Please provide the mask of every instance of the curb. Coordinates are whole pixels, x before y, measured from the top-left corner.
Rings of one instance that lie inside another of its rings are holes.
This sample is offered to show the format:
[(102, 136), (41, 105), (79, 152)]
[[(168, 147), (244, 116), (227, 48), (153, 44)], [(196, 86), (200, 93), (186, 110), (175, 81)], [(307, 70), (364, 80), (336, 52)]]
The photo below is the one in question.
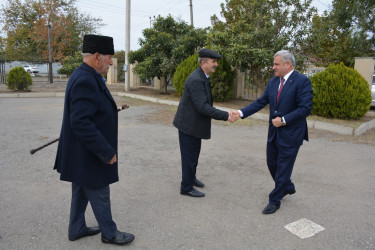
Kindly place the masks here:
[(64, 97), (66, 93), (62, 92), (27, 92), (25, 93), (2, 93), (0, 94), (0, 98), (37, 98), (54, 97)]
[[(375, 119), (364, 123), (355, 129), (348, 127), (318, 121), (308, 120), (307, 121), (308, 128), (328, 131), (331, 132), (343, 135), (353, 135), (358, 136), (362, 134), (375, 127)], [(121, 92), (117, 92), (118, 96), (129, 97), (157, 103), (165, 104), (169, 105), (178, 106), (179, 102), (177, 101), (172, 101), (161, 99), (150, 97), (140, 95)], [(264, 121), (268, 122), (269, 118), (268, 114), (254, 113), (250, 118)], [(226, 111), (230, 111), (231, 109), (224, 107), (216, 106), (216, 108)]]
[[(356, 129), (349, 127), (322, 122), (319, 121), (307, 120), (307, 124), (308, 128), (312, 128), (320, 130), (323, 130), (343, 135), (353, 135), (358, 136), (366, 132), (371, 129), (375, 128), (375, 119), (371, 120), (362, 124)], [(23, 98), (58, 97), (64, 97), (66, 92), (34, 92), (32, 93), (1, 93), (0, 98)], [(178, 106), (180, 101), (174, 101), (145, 96), (134, 94), (122, 92), (111, 92), (113, 96), (128, 97), (156, 103), (164, 104), (174, 106)], [(267, 122), (269, 118), (268, 114), (255, 113), (249, 118), (265, 121)], [(216, 106), (216, 108), (226, 111), (230, 111), (231, 109), (224, 107)]]

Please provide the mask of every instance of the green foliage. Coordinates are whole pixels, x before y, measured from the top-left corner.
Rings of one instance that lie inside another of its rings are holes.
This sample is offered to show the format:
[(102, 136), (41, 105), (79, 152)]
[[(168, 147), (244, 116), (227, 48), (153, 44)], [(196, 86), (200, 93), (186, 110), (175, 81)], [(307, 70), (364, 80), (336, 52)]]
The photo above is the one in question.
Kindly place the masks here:
[(350, 64), (351, 56), (348, 55), (348, 50), (345, 52), (344, 48), (349, 48), (348, 40), (346, 40), (346, 34), (342, 34), (335, 23), (332, 19), (326, 16), (321, 16), (315, 15), (312, 20), (312, 25), (310, 29), (310, 34), (303, 48), (304, 52), (310, 57), (309, 59), (314, 65), (319, 66), (327, 67), (329, 64), (342, 62), (346, 65)]
[(259, 90), (264, 88), (272, 74), (273, 54), (282, 49), (289, 49), (293, 51), (297, 61), (299, 56), (298, 49), (307, 36), (307, 31), (314, 9), (310, 8), (311, 0), (306, 1), (294, 0), (227, 0), (221, 4), (221, 15), (226, 21), (221, 21), (215, 16), (211, 17), (213, 28), (208, 37), (208, 44), (226, 58), (232, 66), (246, 74), (250, 84), (257, 86)]
[(185, 60), (177, 66), (175, 73), (172, 80), (173, 85), (176, 92), (179, 96), (182, 96), (185, 82), (186, 80), (189, 76), (198, 66), (198, 53), (196, 53)]
[(63, 67), (58, 70), (58, 74), (64, 74), (70, 77), (70, 76), (74, 71), (74, 70), (82, 64), (83, 59), (82, 55), (80, 51), (76, 51), (73, 56), (68, 56), (64, 58), (62, 63), (63, 65)]
[[(165, 82), (169, 82), (173, 75), (178, 65), (185, 59), (196, 52), (199, 48), (203, 47), (206, 37), (206, 31), (202, 29), (195, 29), (190, 25), (185, 22), (174, 20), (172, 16), (171, 15), (164, 17), (158, 16), (153, 24), (153, 27), (148, 29), (143, 30), (144, 39), (139, 39), (140, 49), (136, 51), (129, 51), (129, 62), (133, 64), (136, 63), (134, 70), (137, 75), (142, 79), (148, 79), (156, 77), (160, 79), (163, 77)], [(167, 92), (167, 85), (164, 83), (164, 91)]]
[(5, 60), (5, 45), (4, 40), (1, 36), (0, 39), (0, 60), (3, 61)]
[(353, 67), (354, 65), (355, 57), (375, 56), (375, 46), (375, 1), (351, 0), (332, 0), (332, 9), (329, 13), (325, 12), (322, 16), (314, 15), (313, 20), (306, 43), (302, 47), (304, 53), (310, 57), (310, 61), (316, 65), (325, 67), (332, 63), (338, 63), (343, 62), (346, 66)]
[(6, 79), (6, 84), (9, 89), (14, 90), (29, 90), (29, 86), (33, 85), (32, 84), (32, 79), (29, 73), (27, 73), (23, 67), (16, 67), (11, 70), (10, 70), (8, 75)]
[(123, 50), (116, 52), (113, 57), (116, 58), (117, 58), (117, 79), (119, 82), (123, 81), (124, 76), (125, 72), (124, 73), (123, 67), (125, 63), (125, 51)]
[(375, 1), (371, 0), (332, 0), (332, 10), (330, 13), (331, 18), (333, 19), (337, 25), (343, 32), (347, 32), (348, 35), (352, 37), (354, 41), (361, 43), (355, 47), (363, 52), (370, 50), (369, 49), (373, 51), (375, 40), (375, 14)]
[[(224, 59), (218, 61), (218, 66), (213, 74), (210, 75), (210, 78), (212, 89), (213, 100), (217, 102), (224, 102), (228, 100), (232, 97), (233, 88), (233, 84), (235, 73), (231, 68), (229, 62)], [(198, 61), (198, 52), (183, 61), (177, 68), (172, 81), (177, 94), (182, 97), (184, 86), (186, 80), (193, 71), (199, 66)]]
[(213, 100), (217, 102), (224, 102), (228, 100), (232, 97), (233, 91), (233, 84), (235, 76), (235, 72), (236, 71), (232, 70), (231, 66), (227, 60), (223, 59), (219, 60), (218, 66), (215, 71), (211, 76), (210, 74), (212, 89)]
[(327, 67), (325, 71), (315, 74), (311, 79), (314, 93), (312, 114), (313, 114), (325, 117), (345, 119), (358, 119), (364, 116), (369, 109), (372, 101), (370, 88), (366, 80), (355, 70), (346, 66), (342, 63), (338, 64), (332, 64)]
[(7, 0), (3, 2), (0, 11), (0, 17), (2, 31), (6, 34), (6, 60), (36, 61), (45, 61), (49, 59), (48, 36), (48, 31), (47, 24), (51, 24), (51, 39), (53, 60), (60, 60), (65, 56), (72, 55), (78, 50), (82, 43), (83, 35), (89, 33), (94, 33), (102, 26), (101, 19), (93, 18), (88, 15), (79, 13), (78, 8), (74, 5), (78, 0), (71, 0), (67, 1), (63, 0)]

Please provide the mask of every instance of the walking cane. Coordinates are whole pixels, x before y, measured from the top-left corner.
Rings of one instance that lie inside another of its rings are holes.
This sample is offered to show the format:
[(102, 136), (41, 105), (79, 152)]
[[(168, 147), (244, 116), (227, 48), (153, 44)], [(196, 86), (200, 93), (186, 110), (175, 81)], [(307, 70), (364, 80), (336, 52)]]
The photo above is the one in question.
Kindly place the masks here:
[[(36, 152), (56, 142), (60, 140), (59, 139), (60, 138), (55, 139), (37, 148), (30, 150), (30, 154), (32, 155)], [(117, 108), (117, 110), (118, 112), (124, 109), (126, 109), (130, 107), (126, 104), (124, 104)]]

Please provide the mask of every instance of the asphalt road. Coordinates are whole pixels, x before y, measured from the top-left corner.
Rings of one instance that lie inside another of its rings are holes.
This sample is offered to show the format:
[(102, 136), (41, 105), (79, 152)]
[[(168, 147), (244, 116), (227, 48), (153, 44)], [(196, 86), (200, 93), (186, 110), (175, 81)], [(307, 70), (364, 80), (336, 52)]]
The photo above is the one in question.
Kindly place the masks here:
[[(375, 146), (356, 144), (340, 141), (332, 141), (323, 136), (315, 136), (301, 147), (292, 177), (298, 192), (294, 195), (285, 197), (279, 210), (273, 215), (264, 215), (260, 212), (268, 204), (268, 194), (274, 186), (265, 163), (265, 145), (268, 127), (263, 123), (256, 123), (251, 126), (236, 126), (221, 122), (213, 123), (211, 140), (203, 141), (197, 177), (207, 185), (201, 190), (207, 194), (205, 198), (193, 198), (179, 195), (181, 172), (177, 130), (168, 122), (160, 122), (160, 114), (171, 112), (171, 107), (132, 100), (116, 98), (118, 102), (130, 103), (131, 107), (119, 114), (119, 165), (120, 182), (111, 185), (112, 214), (119, 229), (135, 234), (135, 241), (125, 248), (130, 249), (375, 249), (375, 243), (375, 170)], [(118, 247), (105, 245), (100, 241), (100, 235), (84, 238), (71, 243), (67, 237), (71, 189), (70, 183), (60, 181), (57, 173), (52, 170), (55, 158), (57, 144), (52, 145), (32, 155), (28, 154), (30, 150), (58, 137), (61, 125), (63, 98), (0, 98), (0, 249), (118, 249)], [(326, 229), (308, 239), (302, 239), (287, 231), (284, 226), (305, 217)], [(89, 226), (97, 225), (89, 205), (85, 218)]]

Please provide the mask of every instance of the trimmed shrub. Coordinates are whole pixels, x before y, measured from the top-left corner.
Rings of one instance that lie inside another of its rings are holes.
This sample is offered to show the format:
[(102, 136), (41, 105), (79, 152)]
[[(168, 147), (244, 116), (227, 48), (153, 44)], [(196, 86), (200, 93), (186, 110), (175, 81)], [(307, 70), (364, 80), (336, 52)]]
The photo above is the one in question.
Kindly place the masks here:
[(32, 84), (32, 79), (29, 73), (27, 73), (25, 69), (22, 67), (16, 67), (11, 70), (10, 70), (8, 75), (6, 79), (6, 84), (9, 89), (14, 90), (29, 90), (29, 86), (33, 85)]
[(178, 65), (174, 74), (172, 81), (173, 85), (178, 96), (182, 96), (185, 82), (188, 77), (198, 66), (198, 53), (196, 53), (183, 61), (183, 62)]
[[(232, 97), (233, 88), (233, 84), (235, 73), (231, 68), (230, 64), (224, 59), (220, 59), (217, 67), (214, 73), (210, 74), (210, 78), (212, 89), (213, 100), (217, 102), (224, 102), (228, 100)], [(180, 96), (182, 96), (184, 85), (186, 80), (193, 71), (199, 66), (198, 61), (198, 52), (183, 61), (181, 64), (179, 64), (175, 72), (172, 80), (176, 93)]]
[(356, 70), (347, 67), (342, 63), (338, 64), (332, 64), (327, 67), (325, 71), (320, 72), (311, 77), (312, 85), (314, 93), (312, 114), (330, 118), (349, 119), (358, 119), (364, 116), (370, 108), (371, 102), (372, 101), (370, 88), (367, 82)]

